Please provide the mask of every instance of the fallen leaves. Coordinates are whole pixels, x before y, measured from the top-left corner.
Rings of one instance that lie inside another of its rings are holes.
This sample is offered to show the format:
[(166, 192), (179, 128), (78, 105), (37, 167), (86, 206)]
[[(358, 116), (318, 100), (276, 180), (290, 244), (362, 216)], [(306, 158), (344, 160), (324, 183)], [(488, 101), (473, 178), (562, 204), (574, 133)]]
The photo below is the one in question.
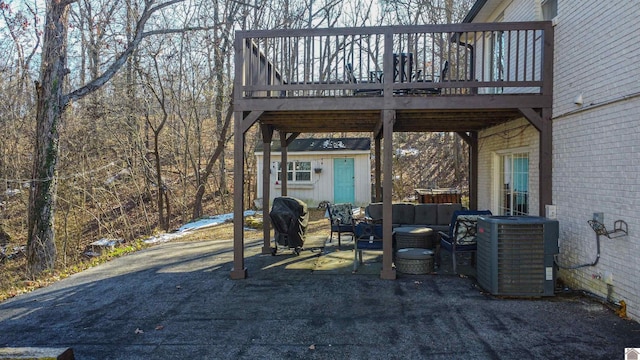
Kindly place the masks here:
[[(140, 329), (141, 328), (136, 328), (134, 332), (136, 334), (144, 334), (144, 330)], [(158, 324), (155, 328), (156, 331), (159, 331), (164, 329), (164, 325)]]

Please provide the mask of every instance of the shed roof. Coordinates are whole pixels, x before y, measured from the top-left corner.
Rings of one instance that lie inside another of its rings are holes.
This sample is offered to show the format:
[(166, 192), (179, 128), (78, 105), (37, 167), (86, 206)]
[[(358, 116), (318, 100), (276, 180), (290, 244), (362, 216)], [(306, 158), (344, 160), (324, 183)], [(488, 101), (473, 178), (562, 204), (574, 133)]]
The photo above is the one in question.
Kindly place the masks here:
[[(371, 138), (305, 138), (303, 139), (294, 139), (287, 148), (288, 152), (321, 152), (344, 151), (370, 151), (371, 147)], [(271, 152), (281, 151), (280, 141), (273, 141), (271, 147)], [(256, 147), (256, 152), (263, 152), (263, 143), (258, 143)]]

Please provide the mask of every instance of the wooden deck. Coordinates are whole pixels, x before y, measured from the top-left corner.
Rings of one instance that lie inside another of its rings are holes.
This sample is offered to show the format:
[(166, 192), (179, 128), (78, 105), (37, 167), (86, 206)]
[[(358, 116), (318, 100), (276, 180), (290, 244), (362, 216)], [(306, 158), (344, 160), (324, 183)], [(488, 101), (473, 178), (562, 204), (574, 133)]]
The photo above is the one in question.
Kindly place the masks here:
[[(282, 161), (286, 161), (286, 145), (301, 133), (332, 132), (371, 132), (376, 142), (376, 196), (384, 202), (385, 240), (382, 278), (395, 278), (391, 260), (391, 193), (380, 194), (382, 186), (391, 190), (393, 132), (457, 132), (470, 146), (470, 208), (477, 207), (477, 131), (522, 117), (530, 121), (540, 133), (540, 178), (539, 201), (541, 210), (551, 202), (551, 116), (553, 80), (553, 28), (551, 22), (524, 22), (519, 23), (462, 24), (388, 27), (245, 31), (236, 32), (234, 98), (235, 136), (235, 157), (240, 160), (244, 155), (244, 133), (256, 123), (260, 124), (264, 144), (265, 164), (269, 164), (270, 142), (277, 131), (283, 148)], [(244, 169), (242, 161), (235, 161), (235, 246), (233, 278), (245, 278), (242, 226)], [(269, 187), (267, 182), (261, 198), (269, 199)], [(269, 253), (269, 236), (265, 235), (264, 252)], [(282, 186), (282, 195), (287, 193), (286, 174)], [(265, 216), (265, 234), (269, 231), (268, 216)], [(268, 199), (263, 208), (269, 211)]]

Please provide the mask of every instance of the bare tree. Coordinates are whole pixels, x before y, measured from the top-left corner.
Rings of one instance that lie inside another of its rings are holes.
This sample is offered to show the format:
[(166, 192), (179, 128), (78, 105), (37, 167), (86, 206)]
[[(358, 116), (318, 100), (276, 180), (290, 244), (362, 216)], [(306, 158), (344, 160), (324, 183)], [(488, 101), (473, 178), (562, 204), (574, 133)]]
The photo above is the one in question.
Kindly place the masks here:
[(33, 276), (55, 266), (56, 250), (53, 226), (57, 185), (57, 167), (59, 152), (59, 132), (65, 109), (71, 102), (80, 99), (105, 85), (118, 71), (137, 47), (145, 36), (165, 33), (160, 30), (145, 32), (145, 28), (152, 15), (184, 0), (171, 0), (159, 3), (153, 0), (146, 0), (142, 11), (136, 23), (135, 34), (125, 48), (101, 74), (87, 84), (68, 93), (64, 92), (63, 85), (69, 72), (67, 65), (67, 44), (69, 7), (77, 0), (47, 1), (45, 26), (43, 31), (42, 56), (39, 80), (36, 84), (36, 130), (34, 160), (29, 204), (27, 254), (29, 271)]
[[(30, 84), (33, 78), (32, 65), (34, 57), (40, 46), (40, 40), (36, 32), (37, 18), (37, 7), (25, 5), (21, 8), (13, 8), (6, 2), (0, 0), (0, 27), (1, 31), (0, 42), (0, 51), (4, 56), (0, 57), (0, 179), (0, 194), (7, 195), (7, 189), (10, 193), (19, 191), (22, 186), (22, 179), (28, 179), (29, 175), (24, 165), (27, 161), (28, 154), (26, 150), (29, 145), (30, 138), (33, 134), (33, 129), (28, 119), (33, 117), (33, 108), (34, 98)], [(5, 215), (5, 207), (0, 204), (0, 214)]]
[(158, 57), (160, 50), (158, 50), (152, 56), (153, 71), (157, 81), (157, 88), (152, 83), (150, 74), (145, 74), (145, 83), (158, 104), (160, 115), (148, 110), (145, 113), (145, 117), (146, 123), (152, 132), (153, 140), (153, 149), (151, 152), (153, 156), (155, 172), (155, 181), (157, 188), (157, 204), (159, 224), (160, 228), (166, 231), (169, 229), (169, 220), (171, 216), (170, 204), (168, 196), (168, 188), (162, 177), (162, 165), (160, 149), (160, 137), (169, 117), (168, 102), (167, 104), (166, 93), (158, 63)]

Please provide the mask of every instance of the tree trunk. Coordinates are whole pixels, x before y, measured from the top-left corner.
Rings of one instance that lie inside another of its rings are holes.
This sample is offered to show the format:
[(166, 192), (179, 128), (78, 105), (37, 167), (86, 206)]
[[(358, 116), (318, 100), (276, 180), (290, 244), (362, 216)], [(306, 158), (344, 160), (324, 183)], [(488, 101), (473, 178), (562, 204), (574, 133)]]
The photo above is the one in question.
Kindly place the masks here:
[(204, 171), (202, 172), (196, 193), (194, 202), (192, 219), (199, 219), (202, 215), (202, 202), (205, 191), (205, 185), (212, 172), (214, 164), (223, 152), (226, 142), (226, 136), (232, 117), (232, 106), (231, 103), (227, 109), (224, 123), (218, 138), (216, 149), (209, 159)]
[(37, 100), (35, 151), (29, 205), (27, 254), (28, 262), (28, 271), (32, 276), (54, 268), (56, 253), (56, 248), (54, 234), (54, 214), (57, 185), (56, 178), (59, 136), (58, 127), (62, 119), (62, 114), (65, 106), (62, 86), (64, 77), (67, 73), (66, 64), (68, 17), (68, 3), (63, 1), (48, 1), (46, 24), (44, 28), (44, 35), (40, 76), (40, 82), (36, 84)]

